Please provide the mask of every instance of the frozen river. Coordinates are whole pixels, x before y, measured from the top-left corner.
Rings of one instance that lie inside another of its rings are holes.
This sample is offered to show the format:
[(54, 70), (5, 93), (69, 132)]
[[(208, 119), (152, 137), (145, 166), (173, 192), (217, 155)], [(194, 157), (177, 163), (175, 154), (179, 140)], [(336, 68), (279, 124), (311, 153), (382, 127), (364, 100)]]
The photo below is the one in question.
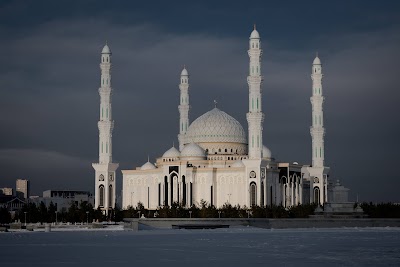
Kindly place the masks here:
[(400, 228), (318, 229), (287, 229), (283, 230), (248, 228), (232, 228), (230, 229), (204, 230), (152, 230), (135, 232), (127, 231), (84, 231), (52, 232), (48, 233), (40, 232), (0, 233), (0, 266), (147, 266), (295, 266), (400, 266)]

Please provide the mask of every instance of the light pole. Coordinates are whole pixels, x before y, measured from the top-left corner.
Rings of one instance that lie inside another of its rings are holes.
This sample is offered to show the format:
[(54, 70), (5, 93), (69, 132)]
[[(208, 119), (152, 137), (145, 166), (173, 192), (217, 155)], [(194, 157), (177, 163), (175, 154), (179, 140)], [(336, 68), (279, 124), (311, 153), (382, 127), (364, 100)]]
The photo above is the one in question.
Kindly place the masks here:
[(25, 228), (27, 224), (26, 223), (26, 218), (27, 212), (24, 212), (25, 218)]
[(192, 217), (192, 211), (189, 211), (190, 217), (191, 219)]
[(56, 226), (58, 223), (57, 214), (58, 212), (59, 211), (55, 211), (56, 219)]
[(141, 211), (138, 211), (139, 217), (137, 218), (140, 218)]
[(221, 211), (218, 211), (219, 216), (219, 220), (221, 217)]
[(88, 226), (88, 221), (89, 211), (86, 211), (87, 217), (87, 224)]

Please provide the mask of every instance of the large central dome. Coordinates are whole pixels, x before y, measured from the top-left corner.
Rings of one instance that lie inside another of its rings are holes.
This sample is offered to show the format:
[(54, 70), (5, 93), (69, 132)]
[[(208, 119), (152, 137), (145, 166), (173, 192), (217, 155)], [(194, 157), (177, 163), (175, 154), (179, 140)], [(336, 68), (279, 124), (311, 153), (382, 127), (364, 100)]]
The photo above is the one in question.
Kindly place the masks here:
[[(210, 111), (197, 118), (189, 127), (187, 133), (186, 132), (185, 144), (194, 143), (198, 144), (209, 153), (217, 149), (215, 152), (229, 152), (228, 154), (235, 153), (241, 154), (245, 152), (243, 145), (247, 145), (246, 135), (244, 129), (238, 121), (226, 113), (216, 108), (215, 108)], [(241, 145), (239, 151), (237, 145)], [(230, 145), (226, 146), (228, 142)], [(220, 151), (219, 148), (223, 149)]]

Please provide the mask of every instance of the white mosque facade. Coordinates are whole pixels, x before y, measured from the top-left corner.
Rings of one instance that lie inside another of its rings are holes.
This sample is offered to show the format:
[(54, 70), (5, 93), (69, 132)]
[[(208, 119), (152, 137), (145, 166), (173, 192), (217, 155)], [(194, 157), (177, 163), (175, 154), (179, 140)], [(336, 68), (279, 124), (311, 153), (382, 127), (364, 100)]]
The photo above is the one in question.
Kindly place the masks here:
[[(279, 162), (273, 158), (270, 150), (263, 144), (263, 128), (264, 114), (262, 110), (262, 89), (261, 60), (262, 52), (259, 32), (254, 28), (249, 39), (249, 74), (247, 78), (249, 89), (249, 109), (247, 114), (248, 134), (237, 120), (216, 107), (202, 115), (190, 123), (189, 118), (190, 105), (189, 90), (189, 75), (186, 68), (182, 69), (179, 87), (180, 91), (178, 148), (172, 147), (153, 163), (149, 161), (134, 170), (122, 170), (122, 208), (135, 207), (140, 201), (146, 208), (154, 210), (161, 206), (179, 203), (187, 207), (199, 204), (202, 200), (219, 208), (226, 203), (250, 207), (254, 205), (281, 205), (285, 207), (312, 202), (322, 204), (327, 201), (328, 174), (329, 168), (324, 165), (324, 136), (323, 117), (322, 70), (320, 58), (316, 57), (312, 65), (312, 94), (311, 98), (313, 123), (310, 129), (312, 140), (312, 165), (300, 165), (296, 163)], [(118, 164), (112, 162), (112, 133), (113, 123), (111, 114), (111, 52), (107, 44), (103, 49), (101, 63), (102, 79), (99, 91), (101, 98), (100, 104), (99, 139), (99, 163), (92, 164), (95, 170), (95, 206), (107, 210), (115, 206), (115, 174)]]

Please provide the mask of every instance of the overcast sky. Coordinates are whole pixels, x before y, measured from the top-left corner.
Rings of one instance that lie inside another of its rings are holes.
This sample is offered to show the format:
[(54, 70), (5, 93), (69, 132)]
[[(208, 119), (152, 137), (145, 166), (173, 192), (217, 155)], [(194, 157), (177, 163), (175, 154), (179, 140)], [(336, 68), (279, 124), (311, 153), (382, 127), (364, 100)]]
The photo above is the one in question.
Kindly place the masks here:
[[(318, 50), (323, 66), (324, 110), (326, 133), (326, 165), (331, 167), (330, 175), (351, 189), (351, 198), (355, 200), (357, 193), (362, 201), (385, 201), (400, 202), (400, 177), (398, 168), (400, 145), (399, 71), (400, 53), (400, 1), (280, 1), (268, 4), (264, 1), (90, 1), (4, 1), (0, 1), (0, 51), (2, 51), (0, 69), (0, 124), (0, 187), (15, 187), (15, 178), (25, 178), (31, 181), (32, 194), (41, 195), (43, 190), (52, 189), (94, 190), (94, 172), (90, 163), (98, 161), (98, 132), (100, 71), (99, 67), (101, 50), (107, 40), (113, 52), (113, 113), (115, 124), (113, 139), (113, 160), (120, 163), (120, 170), (133, 168), (146, 162), (148, 154), (153, 162), (176, 142), (178, 132), (179, 74), (185, 63), (190, 75), (191, 121), (213, 108), (213, 100), (217, 99), (219, 108), (236, 118), (247, 131), (248, 89), (246, 81), (248, 66), (248, 38), (255, 22), (262, 39), (263, 57), (263, 75), (264, 141), (278, 161), (311, 164), (311, 140), (309, 129), (311, 122), (311, 64)], [(117, 179), (120, 189), (122, 184), (122, 174), (118, 172)]]

